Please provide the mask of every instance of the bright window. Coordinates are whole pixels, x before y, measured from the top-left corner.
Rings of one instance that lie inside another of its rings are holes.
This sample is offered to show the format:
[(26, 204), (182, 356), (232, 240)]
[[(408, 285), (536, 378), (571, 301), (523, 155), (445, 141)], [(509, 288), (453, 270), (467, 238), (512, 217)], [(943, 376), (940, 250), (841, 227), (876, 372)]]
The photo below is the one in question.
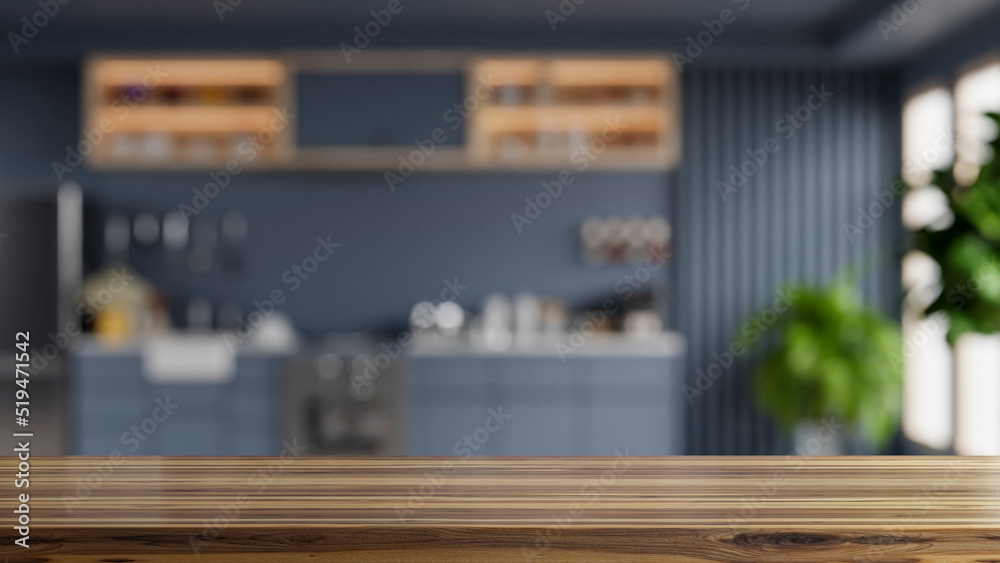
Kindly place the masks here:
[[(1000, 335), (968, 334), (961, 336), (955, 347), (956, 380), (955, 385), (956, 408), (954, 445), (957, 453), (964, 455), (1000, 455)], [(974, 181), (981, 165), (988, 157), (988, 143), (997, 133), (994, 123), (983, 114), (1000, 110), (1000, 61), (993, 61), (972, 69), (959, 77), (955, 84), (956, 152), (955, 177), (961, 184), (968, 184)]]
[[(966, 455), (999, 455), (1000, 450), (1000, 335), (967, 334), (960, 337), (953, 350), (946, 342), (947, 320), (943, 315), (923, 316), (921, 312), (943, 292), (952, 288), (941, 288), (940, 271), (935, 261), (920, 252), (910, 252), (904, 258), (902, 266), (903, 286), (906, 292), (903, 309), (903, 323), (905, 371), (903, 429), (909, 439), (929, 447), (945, 450), (953, 446), (957, 454)], [(953, 218), (941, 191), (929, 185), (933, 171), (953, 163), (956, 179), (964, 185), (973, 182), (981, 165), (990, 155), (988, 142), (996, 136), (995, 125), (983, 114), (1000, 110), (1000, 60), (974, 68), (957, 78), (953, 103), (951, 91), (942, 86), (928, 88), (913, 95), (906, 102), (903, 109), (903, 179), (913, 188), (903, 200), (902, 217), (906, 228), (946, 228)]]
[(988, 142), (996, 136), (995, 124), (983, 115), (987, 112), (1000, 112), (1000, 61), (994, 61), (975, 68), (960, 76), (955, 85), (956, 131), (957, 135), (956, 140), (957, 157), (955, 169), (956, 178), (963, 184), (970, 184), (978, 173), (979, 167), (988, 156)]
[[(946, 449), (951, 446), (953, 437), (953, 364), (951, 351), (946, 340), (947, 320), (940, 315), (925, 318), (921, 312), (940, 294), (940, 271), (935, 261), (925, 254), (913, 251), (905, 256), (902, 266), (903, 286), (906, 293), (902, 314), (904, 372), (903, 431), (911, 441), (936, 449)], [(954, 157), (953, 104), (949, 90), (941, 86), (926, 89), (910, 97), (903, 107), (903, 179), (913, 188), (903, 200), (902, 214), (904, 224), (912, 230), (937, 223), (949, 215), (947, 202), (939, 190), (928, 186), (933, 171), (951, 163)]]
[(951, 93), (945, 86), (937, 86), (925, 90), (910, 97), (906, 102), (903, 109), (903, 178), (913, 188), (925, 187), (930, 181), (932, 172), (952, 163), (954, 158), (953, 105)]

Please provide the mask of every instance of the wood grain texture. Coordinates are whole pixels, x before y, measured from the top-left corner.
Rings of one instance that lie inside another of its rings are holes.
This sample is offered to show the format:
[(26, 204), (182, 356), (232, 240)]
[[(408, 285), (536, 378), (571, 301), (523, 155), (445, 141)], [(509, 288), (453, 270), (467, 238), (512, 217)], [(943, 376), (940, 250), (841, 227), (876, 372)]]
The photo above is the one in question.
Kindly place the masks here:
[(472, 561), (719, 562), (1000, 562), (1000, 458), (905, 457), (709, 457), (660, 458), (624, 457), (598, 458), (118, 458), (31, 458), (31, 548), (15, 547), (12, 514), (19, 489), (13, 488), (16, 460), (4, 458), (0, 501), (6, 520), (0, 554), (11, 562), (229, 562), (233, 561), (346, 562), (468, 562)]

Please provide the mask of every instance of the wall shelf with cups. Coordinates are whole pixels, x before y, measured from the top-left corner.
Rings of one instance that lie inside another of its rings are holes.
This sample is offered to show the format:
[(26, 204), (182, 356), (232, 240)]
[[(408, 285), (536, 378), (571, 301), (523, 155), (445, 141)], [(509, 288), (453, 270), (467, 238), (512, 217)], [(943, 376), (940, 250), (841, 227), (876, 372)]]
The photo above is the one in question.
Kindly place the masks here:
[(282, 108), (288, 105), (289, 73), (285, 63), (277, 58), (127, 58), (93, 57), (87, 61), (84, 71), (84, 128), (78, 150), (91, 166), (118, 168), (206, 168), (225, 167), (232, 160), (245, 164), (274, 162), (290, 156), (292, 123), (282, 117)]

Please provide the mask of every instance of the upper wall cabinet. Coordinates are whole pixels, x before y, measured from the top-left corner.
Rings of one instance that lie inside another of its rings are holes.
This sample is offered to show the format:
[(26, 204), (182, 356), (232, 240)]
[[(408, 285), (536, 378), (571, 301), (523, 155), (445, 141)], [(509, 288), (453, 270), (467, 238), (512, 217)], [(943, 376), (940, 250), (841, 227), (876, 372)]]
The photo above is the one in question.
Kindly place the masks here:
[(591, 166), (603, 168), (671, 167), (678, 157), (678, 130), (676, 122), (676, 80), (672, 66), (659, 59), (553, 59), (521, 58), (482, 60), (473, 65), (469, 77), (469, 93), (482, 101), (481, 107), (471, 113), (468, 149), (469, 159), (477, 163), (513, 166), (570, 166), (577, 169)]
[(192, 58), (128, 59), (97, 57), (89, 60), (85, 67), (84, 122), (79, 151), (96, 168), (223, 168), (231, 161), (265, 165), (288, 160), (292, 155), (292, 124), (284, 109), (289, 106), (289, 74), (285, 62), (276, 58), (251, 59), (247, 58), (229, 59)]
[(297, 170), (372, 170), (405, 177), (419, 170), (668, 170), (679, 160), (678, 78), (673, 66), (659, 56), (533, 55), (503, 55), (450, 51), (372, 51), (354, 54), (350, 62), (338, 51), (294, 51), (271, 57), (93, 57), (85, 64), (83, 130), (79, 151), (93, 167), (107, 169), (213, 169), (233, 167)]

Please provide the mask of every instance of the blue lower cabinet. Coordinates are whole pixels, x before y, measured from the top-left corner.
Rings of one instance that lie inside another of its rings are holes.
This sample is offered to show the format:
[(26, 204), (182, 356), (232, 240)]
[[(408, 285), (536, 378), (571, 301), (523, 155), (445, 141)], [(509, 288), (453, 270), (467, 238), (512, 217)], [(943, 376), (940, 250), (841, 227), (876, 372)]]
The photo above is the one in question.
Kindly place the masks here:
[(519, 404), (505, 403), (502, 407), (502, 416), (506, 418), (503, 425), (498, 431), (500, 442), (504, 445), (503, 453), (507, 455), (534, 456), (572, 455), (579, 450), (577, 432), (579, 409), (569, 404)]
[[(477, 436), (485, 442), (474, 452), (479, 455), (513, 455), (518, 456), (563, 455), (678, 455), (685, 453), (683, 423), (685, 407), (681, 390), (683, 361), (677, 357), (573, 358), (566, 362), (557, 357), (508, 357), (502, 355), (467, 358), (410, 358), (407, 363), (410, 394), (408, 454), (415, 455), (453, 455), (454, 436), (478, 430)], [(482, 415), (492, 409), (497, 415), (487, 428)]]
[(502, 415), (493, 416), (497, 408), (481, 404), (455, 405), (437, 404), (429, 406), (413, 405), (410, 410), (411, 421), (409, 439), (409, 450), (424, 455), (457, 455), (461, 456), (482, 455), (501, 455), (501, 437), (502, 427), (492, 420)]
[(71, 370), (72, 454), (106, 456), (117, 451), (124, 455), (273, 455), (280, 451), (280, 376), (277, 359), (256, 357), (238, 358), (233, 379), (221, 384), (157, 384), (144, 377), (140, 354), (92, 353), (74, 357)]
[(212, 419), (200, 419), (199, 417), (178, 415), (178, 418), (164, 423), (159, 431), (159, 447), (162, 455), (231, 455), (223, 447), (223, 441), (225, 437), (220, 434), (221, 427)]
[(133, 431), (131, 427), (138, 424), (138, 419), (126, 425), (122, 416), (103, 414), (95, 414), (80, 418), (73, 427), (72, 437), (76, 447), (76, 454), (106, 457), (114, 455), (116, 451), (123, 455), (143, 455), (140, 449), (141, 443), (138, 439), (133, 437)]
[(228, 448), (231, 452), (224, 455), (249, 456), (259, 456), (264, 455), (271, 456), (280, 454), (280, 447), (273, 437), (262, 436), (258, 435), (237, 435), (232, 440)]
[(655, 456), (676, 454), (680, 452), (681, 445), (676, 437), (681, 435), (678, 428), (669, 428), (668, 423), (669, 417), (666, 409), (660, 405), (595, 405), (591, 408), (590, 425), (591, 439), (587, 455), (605, 456), (618, 455)]
[(228, 442), (224, 445), (223, 451), (230, 452), (223, 455), (278, 455), (282, 448), (282, 437), (281, 422), (277, 405), (272, 405), (252, 413), (237, 413), (224, 423), (225, 433)]
[(237, 362), (237, 373), (230, 385), (231, 390), (228, 395), (233, 412), (252, 415), (273, 410), (277, 406), (281, 391), (280, 379), (277, 375), (281, 367), (276, 361), (262, 358), (239, 358)]

